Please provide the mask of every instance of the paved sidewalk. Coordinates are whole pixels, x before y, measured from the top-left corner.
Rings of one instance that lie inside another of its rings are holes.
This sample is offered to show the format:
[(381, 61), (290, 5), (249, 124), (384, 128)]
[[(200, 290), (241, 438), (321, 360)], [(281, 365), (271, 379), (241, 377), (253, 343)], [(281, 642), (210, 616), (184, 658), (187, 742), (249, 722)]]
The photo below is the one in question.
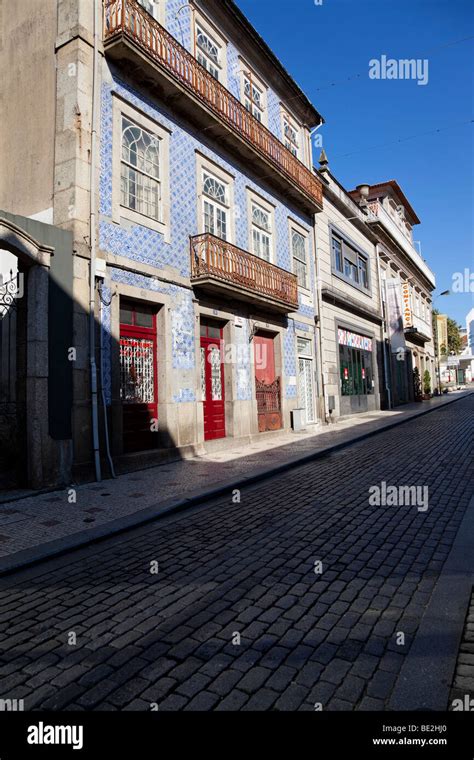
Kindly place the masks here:
[(454, 402), (469, 395), (468, 391), (454, 393), (417, 404), (411, 404), (396, 410), (371, 413), (340, 421), (335, 424), (296, 434), (292, 432), (263, 438), (261, 442), (256, 442), (191, 459), (173, 462), (120, 476), (113, 480), (74, 486), (75, 495), (69, 489), (32, 495), (0, 504), (0, 573), (8, 571), (155, 518), (159, 515), (216, 495), (221, 491), (261, 478), (313, 456), (319, 456), (336, 447), (346, 446), (362, 438)]

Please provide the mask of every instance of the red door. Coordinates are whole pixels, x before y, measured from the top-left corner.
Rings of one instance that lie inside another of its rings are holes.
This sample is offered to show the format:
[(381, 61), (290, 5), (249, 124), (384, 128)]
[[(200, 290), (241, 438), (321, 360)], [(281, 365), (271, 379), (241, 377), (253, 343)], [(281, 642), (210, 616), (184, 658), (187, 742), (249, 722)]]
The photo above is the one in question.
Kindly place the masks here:
[(204, 439), (209, 440), (225, 437), (225, 410), (224, 387), (224, 371), (222, 359), (223, 341), (221, 327), (210, 323), (201, 322), (201, 389), (204, 411)]
[(254, 352), (258, 421), (259, 432), (270, 430), (276, 430), (282, 427), (280, 378), (275, 376), (274, 337), (267, 334), (255, 334), (254, 339)]
[(123, 445), (126, 452), (139, 451), (157, 447), (158, 406), (157, 401), (157, 362), (156, 339), (156, 313), (152, 308), (129, 302), (121, 303), (120, 314), (120, 355), (121, 383), (120, 387), (123, 415)]

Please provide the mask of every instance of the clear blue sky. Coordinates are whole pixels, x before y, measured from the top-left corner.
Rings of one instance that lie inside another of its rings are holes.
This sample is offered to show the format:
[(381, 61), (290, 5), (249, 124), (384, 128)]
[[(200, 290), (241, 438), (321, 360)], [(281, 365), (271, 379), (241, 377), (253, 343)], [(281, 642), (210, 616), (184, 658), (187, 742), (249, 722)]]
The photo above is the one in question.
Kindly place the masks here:
[[(313, 0), (235, 0), (326, 120), (321, 131), (331, 170), (347, 189), (363, 182), (374, 183), (389, 179), (397, 179), (422, 222), (414, 231), (414, 238), (421, 241), (422, 254), (436, 274), (438, 292), (452, 287), (452, 275), (467, 268), (474, 272), (474, 124), (459, 124), (474, 118), (474, 39), (448, 46), (452, 42), (474, 36), (474, 1), (470, 0), (325, 0), (317, 6)], [(382, 55), (395, 59), (428, 58), (429, 84), (422, 86), (411, 80), (373, 80), (368, 77), (369, 61)], [(463, 324), (465, 315), (473, 305), (473, 293), (467, 292), (440, 298), (434, 305)], [(406, 139), (436, 129), (441, 132)]]

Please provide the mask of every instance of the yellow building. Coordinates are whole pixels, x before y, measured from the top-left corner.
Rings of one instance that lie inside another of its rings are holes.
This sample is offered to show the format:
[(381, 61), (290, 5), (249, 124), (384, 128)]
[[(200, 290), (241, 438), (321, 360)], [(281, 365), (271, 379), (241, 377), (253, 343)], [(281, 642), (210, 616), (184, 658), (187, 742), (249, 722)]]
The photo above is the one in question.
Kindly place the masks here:
[(440, 357), (447, 354), (448, 350), (448, 343), (447, 320), (447, 315), (441, 314), (436, 315), (437, 339), (437, 353)]

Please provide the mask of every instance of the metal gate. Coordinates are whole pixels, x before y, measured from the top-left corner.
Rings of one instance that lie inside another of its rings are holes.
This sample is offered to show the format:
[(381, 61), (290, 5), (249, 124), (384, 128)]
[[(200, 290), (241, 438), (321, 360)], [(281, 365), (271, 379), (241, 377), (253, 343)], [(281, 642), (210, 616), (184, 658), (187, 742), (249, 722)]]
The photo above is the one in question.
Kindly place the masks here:
[(9, 488), (24, 484), (27, 476), (25, 464), (26, 460), (26, 299), (22, 298), (24, 294), (24, 274), (10, 272), (9, 280), (0, 279), (0, 488)]
[(282, 427), (281, 402), (281, 397), (280, 378), (278, 377), (273, 382), (268, 384), (263, 381), (256, 379), (256, 391), (258, 418), (258, 426), (259, 432), (277, 430)]
[(140, 451), (157, 447), (158, 441), (157, 433), (158, 419), (157, 388), (156, 318), (153, 310), (140, 304), (125, 303), (121, 305), (120, 346), (120, 391), (123, 415), (123, 446), (125, 452)]

